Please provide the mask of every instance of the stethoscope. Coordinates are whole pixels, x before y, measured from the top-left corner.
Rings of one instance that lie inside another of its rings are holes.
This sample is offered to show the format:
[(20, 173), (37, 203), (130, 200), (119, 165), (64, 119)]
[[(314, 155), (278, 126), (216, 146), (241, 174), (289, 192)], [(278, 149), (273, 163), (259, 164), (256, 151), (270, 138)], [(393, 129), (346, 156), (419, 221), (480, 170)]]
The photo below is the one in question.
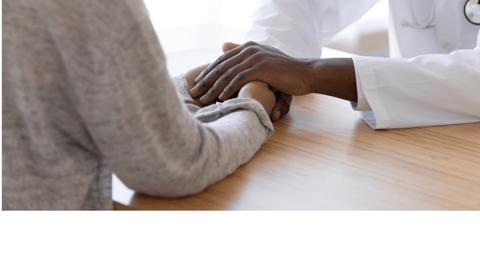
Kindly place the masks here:
[(480, 25), (480, 0), (469, 0), (471, 1), (467, 1), (464, 8), (464, 13), (467, 20), (471, 23), (476, 25)]
[[(480, 0), (467, 0), (464, 7), (464, 14), (466, 19), (471, 23), (475, 25), (480, 25)], [(406, 20), (403, 20), (400, 22), (401, 26), (408, 27), (419, 29), (426, 29), (431, 28), (437, 26), (433, 22), (435, 15), (435, 4), (433, 7), (429, 21), (425, 25), (420, 25), (416, 19), (413, 10), (410, 0), (408, 0), (413, 20), (413, 23)]]

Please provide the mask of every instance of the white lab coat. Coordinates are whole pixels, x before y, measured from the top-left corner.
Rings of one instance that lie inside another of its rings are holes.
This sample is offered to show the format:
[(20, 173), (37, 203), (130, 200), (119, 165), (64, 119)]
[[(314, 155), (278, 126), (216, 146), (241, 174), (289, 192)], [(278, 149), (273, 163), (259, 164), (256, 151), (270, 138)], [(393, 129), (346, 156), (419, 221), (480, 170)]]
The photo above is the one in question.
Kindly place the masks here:
[[(390, 23), (389, 36), (392, 58), (363, 57), (357, 56), (353, 57), (357, 82), (358, 96), (358, 103), (352, 103), (352, 107), (361, 113), (366, 122), (374, 129), (400, 128), (480, 122), (480, 26), (472, 24), (465, 19), (463, 11), (465, 0), (390, 0)], [(262, 44), (273, 46), (292, 56), (305, 58), (320, 57), (322, 45), (344, 28), (357, 20), (379, 1), (377, 0), (269, 0), (263, 2), (253, 16), (253, 24), (246, 36), (246, 40), (252, 40)], [(432, 13), (432, 8), (436, 8), (433, 23), (437, 26), (420, 29), (402, 25), (402, 21), (427, 25)]]

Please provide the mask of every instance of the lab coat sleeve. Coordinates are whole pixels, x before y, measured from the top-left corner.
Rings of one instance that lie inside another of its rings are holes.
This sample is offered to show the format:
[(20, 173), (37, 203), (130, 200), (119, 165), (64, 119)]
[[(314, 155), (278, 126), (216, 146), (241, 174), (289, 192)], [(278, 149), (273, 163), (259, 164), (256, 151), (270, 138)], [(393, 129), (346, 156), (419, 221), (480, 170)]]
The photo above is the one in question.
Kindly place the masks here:
[(372, 111), (367, 111), (362, 113), (365, 120), (374, 129), (402, 128), (441, 125), (476, 122), (480, 121), (480, 31), (478, 35), (477, 47), (471, 50), (458, 50), (448, 54), (436, 54), (424, 55), (413, 58), (395, 58), (391, 59), (355, 56), (353, 59), (357, 75), (357, 81)]
[(320, 58), (322, 50), (322, 45), (343, 29), (360, 18), (364, 14), (374, 6), (379, 0), (300, 0), (293, 1), (289, 0), (265, 0), (260, 3), (259, 7), (252, 17), (252, 24), (245, 37), (245, 41), (254, 41), (265, 45), (269, 45), (274, 47), (293, 57), (304, 58)]

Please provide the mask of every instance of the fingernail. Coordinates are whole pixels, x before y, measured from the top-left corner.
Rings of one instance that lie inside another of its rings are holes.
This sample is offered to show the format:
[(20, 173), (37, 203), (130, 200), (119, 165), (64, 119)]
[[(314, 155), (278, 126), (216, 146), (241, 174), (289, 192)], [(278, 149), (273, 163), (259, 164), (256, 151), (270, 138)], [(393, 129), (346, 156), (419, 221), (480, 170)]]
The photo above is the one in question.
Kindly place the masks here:
[(193, 88), (189, 90), (190, 95), (191, 94), (194, 94), (196, 91), (196, 87), (193, 87)]
[(208, 97), (206, 96), (204, 96), (200, 98), (200, 100), (203, 104), (207, 104), (205, 103)]
[(226, 100), (225, 99), (225, 95), (222, 93), (218, 98), (222, 101)]
[(194, 80), (197, 84), (201, 79), (201, 76), (200, 75)]

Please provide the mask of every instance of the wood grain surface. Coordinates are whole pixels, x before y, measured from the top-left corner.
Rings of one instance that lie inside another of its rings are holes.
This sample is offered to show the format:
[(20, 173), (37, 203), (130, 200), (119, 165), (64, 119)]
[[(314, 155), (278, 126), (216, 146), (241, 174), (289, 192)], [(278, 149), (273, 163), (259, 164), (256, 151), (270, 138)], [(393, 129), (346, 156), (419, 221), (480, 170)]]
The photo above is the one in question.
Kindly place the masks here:
[(197, 195), (178, 199), (162, 199), (136, 193), (128, 189), (115, 177), (113, 183), (113, 196), (115, 209), (172, 210), (261, 210), (390, 209), (480, 209), (480, 123), (391, 130), (372, 130), (351, 107), (349, 102), (319, 95), (309, 95), (294, 98), (290, 113), (278, 122), (274, 123), (275, 133), (261, 148), (252, 159), (231, 175)]

